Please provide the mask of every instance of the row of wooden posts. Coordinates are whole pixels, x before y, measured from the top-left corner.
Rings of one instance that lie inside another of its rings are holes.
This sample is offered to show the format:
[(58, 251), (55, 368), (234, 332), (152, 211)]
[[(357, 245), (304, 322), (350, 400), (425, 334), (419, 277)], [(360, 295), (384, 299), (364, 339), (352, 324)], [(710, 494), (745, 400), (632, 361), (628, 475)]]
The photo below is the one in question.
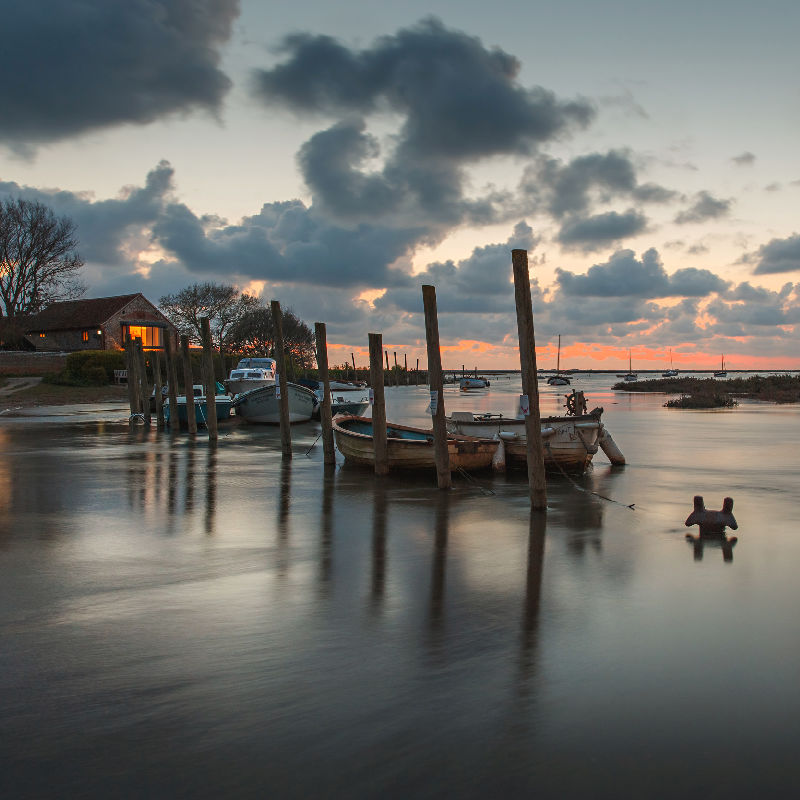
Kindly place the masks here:
[[(525, 420), (530, 501), (533, 509), (546, 510), (546, 492), (539, 406), (534, 332), (527, 250), (513, 250), (512, 255), (523, 393), (528, 401), (521, 405), (529, 410)], [(449, 489), (451, 484), (443, 389), (443, 383), (435, 286), (422, 286), (437, 484), (440, 489)], [(389, 471), (384, 388), (384, 353), (381, 333), (369, 333), (369, 349), (373, 439), (376, 475), (386, 475)], [(324, 464), (335, 464), (335, 457), (325, 323), (317, 322), (315, 326), (317, 366), (324, 393), (320, 411)], [(291, 428), (289, 420), (287, 375), (279, 301), (272, 301), (271, 308), (276, 327), (275, 346), (280, 392), (280, 432), (282, 456), (286, 459), (292, 458)], [(132, 415), (140, 415), (148, 422), (150, 390), (146, 380), (144, 355), (140, 339), (126, 344), (130, 406)], [(215, 401), (216, 390), (209, 319), (202, 318), (203, 371), (209, 440), (216, 441), (218, 437)], [(165, 337), (165, 353), (172, 431), (179, 430), (177, 414), (177, 364), (170, 337)], [(197, 428), (193, 405), (189, 402), (194, 390), (188, 339), (185, 335), (181, 337), (181, 351), (187, 400), (188, 433), (196, 434)], [(159, 425), (163, 425), (161, 360), (158, 352), (153, 352), (156, 413)], [(388, 351), (385, 364), (388, 371)]]

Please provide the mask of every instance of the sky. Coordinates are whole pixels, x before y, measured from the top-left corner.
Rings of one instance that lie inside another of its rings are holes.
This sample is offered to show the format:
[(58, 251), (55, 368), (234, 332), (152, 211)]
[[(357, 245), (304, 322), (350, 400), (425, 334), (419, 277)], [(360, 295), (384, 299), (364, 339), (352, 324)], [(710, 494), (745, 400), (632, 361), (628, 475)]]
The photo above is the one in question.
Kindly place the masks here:
[(671, 356), (677, 369), (717, 369), (723, 353), (729, 369), (800, 369), (800, 47), (800, 5), (794, 0), (691, 0), (431, 1), (388, 5), (362, 0), (52, 0), (40, 3), (0, 0), (5, 30), (5, 63), (17, 65), (0, 89), (0, 195), (39, 200), (75, 221), (88, 298), (140, 291), (152, 301), (196, 282), (230, 283), (290, 308), (310, 325), (326, 321), (331, 363), (367, 362), (368, 332), (381, 332), (386, 349), (426, 365), (421, 284), (436, 285), (444, 368), (519, 368), (510, 250), (529, 251), (538, 367), (554, 367), (559, 334), (562, 368), (625, 369), (664, 369)]

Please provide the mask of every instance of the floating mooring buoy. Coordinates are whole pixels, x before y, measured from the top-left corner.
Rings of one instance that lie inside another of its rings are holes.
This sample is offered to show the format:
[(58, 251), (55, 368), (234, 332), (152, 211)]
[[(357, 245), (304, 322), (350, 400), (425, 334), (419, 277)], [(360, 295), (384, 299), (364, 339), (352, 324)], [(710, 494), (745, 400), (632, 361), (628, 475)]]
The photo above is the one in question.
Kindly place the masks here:
[(725, 535), (725, 530), (727, 526), (734, 530), (738, 529), (738, 525), (732, 513), (733, 499), (729, 497), (724, 498), (722, 511), (712, 511), (705, 508), (703, 496), (694, 496), (694, 510), (686, 520), (685, 525), (689, 527), (695, 524), (699, 526), (699, 536), (720, 536)]

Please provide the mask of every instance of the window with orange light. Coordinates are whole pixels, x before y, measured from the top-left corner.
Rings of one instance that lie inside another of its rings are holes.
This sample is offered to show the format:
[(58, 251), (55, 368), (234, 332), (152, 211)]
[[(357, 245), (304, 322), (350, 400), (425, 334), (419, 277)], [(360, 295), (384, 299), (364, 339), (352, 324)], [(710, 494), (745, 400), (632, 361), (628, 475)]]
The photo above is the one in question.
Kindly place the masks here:
[(84, 342), (88, 342), (89, 340), (89, 332), (87, 331), (83, 331), (82, 336), (82, 341)]
[(122, 326), (123, 330), (123, 341), (127, 341), (128, 337), (132, 339), (141, 339), (143, 348), (146, 349), (160, 349), (163, 345), (163, 336), (161, 327), (151, 326), (139, 326), (126, 324)]

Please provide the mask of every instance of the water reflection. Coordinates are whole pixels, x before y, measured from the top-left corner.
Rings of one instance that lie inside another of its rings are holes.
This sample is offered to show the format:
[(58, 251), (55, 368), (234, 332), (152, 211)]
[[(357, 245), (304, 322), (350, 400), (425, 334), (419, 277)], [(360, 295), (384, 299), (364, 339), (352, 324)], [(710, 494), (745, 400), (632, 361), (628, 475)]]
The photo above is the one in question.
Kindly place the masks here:
[(276, 564), (278, 576), (282, 578), (287, 577), (289, 565), (290, 498), (291, 492), (292, 464), (291, 460), (283, 458), (280, 465), (278, 514), (276, 522), (277, 542), (277, 559)]
[(336, 468), (335, 464), (323, 465), (322, 492), (322, 501), (320, 525), (321, 536), (320, 549), (320, 568), (319, 585), (324, 595), (327, 591), (327, 587), (331, 579), (332, 568), (333, 536), (333, 497), (335, 486), (335, 478)]
[(538, 511), (530, 510), (528, 553), (524, 601), (523, 605), (520, 659), (520, 680), (519, 689), (521, 694), (527, 693), (531, 677), (535, 670), (535, 660), (542, 579), (544, 564), (544, 546), (546, 533), (547, 515)]
[(729, 563), (733, 562), (733, 549), (739, 539), (735, 536), (728, 536), (725, 534), (710, 534), (702, 535), (686, 534), (686, 540), (693, 546), (694, 561), (702, 561), (705, 547), (720, 548), (724, 562)]
[(208, 442), (207, 471), (206, 499), (205, 508), (205, 531), (207, 535), (213, 535), (215, 531), (217, 488), (217, 461), (218, 457), (217, 446), (216, 442)]
[(372, 567), (370, 601), (370, 606), (373, 613), (380, 613), (382, 609), (385, 591), (386, 553), (387, 501), (387, 487), (385, 478), (376, 477), (374, 481), (373, 498), (372, 553)]
[(431, 587), (429, 618), (429, 629), (438, 644), (443, 631), (445, 596), (447, 552), (450, 506), (450, 491), (439, 491), (436, 499)]
[(185, 484), (184, 499), (184, 510), (188, 513), (193, 511), (194, 507), (195, 475), (195, 441), (190, 438), (186, 450)]

